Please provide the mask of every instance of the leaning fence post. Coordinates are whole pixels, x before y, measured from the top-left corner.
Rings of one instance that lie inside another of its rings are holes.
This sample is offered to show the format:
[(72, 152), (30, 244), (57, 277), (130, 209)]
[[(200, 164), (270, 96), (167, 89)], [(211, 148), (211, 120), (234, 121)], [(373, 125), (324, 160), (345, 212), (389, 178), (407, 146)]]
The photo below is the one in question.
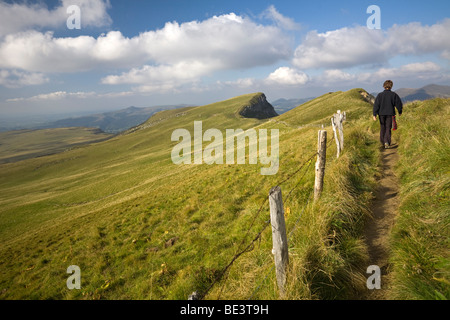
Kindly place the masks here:
[(288, 247), (285, 223), (283, 203), (282, 199), (281, 188), (278, 186), (271, 189), (269, 193), (270, 216), (271, 220), (272, 232), (273, 248), (272, 252), (274, 255), (277, 282), (279, 290), (281, 296), (284, 296), (285, 293), (286, 275), (288, 263)]
[(337, 158), (339, 158), (340, 154), (343, 150), (344, 144), (343, 123), (346, 119), (346, 112), (342, 113), (339, 109), (336, 115), (335, 113), (331, 119), (334, 136), (337, 146)]
[(325, 170), (326, 156), (327, 132), (324, 130), (319, 130), (318, 135), (318, 152), (317, 159), (315, 167), (315, 173), (314, 196), (314, 200), (318, 199), (323, 189), (323, 182)]
[(334, 138), (336, 142), (337, 148), (337, 158), (339, 158), (340, 154), (340, 143), (337, 132), (336, 124), (335, 120), (335, 116), (333, 115), (332, 119), (331, 117), (332, 126), (334, 134)]
[(343, 128), (344, 114), (342, 114), (340, 110), (338, 110), (337, 119), (337, 124), (339, 132), (340, 140), (340, 146), (341, 152), (344, 148), (344, 139)]

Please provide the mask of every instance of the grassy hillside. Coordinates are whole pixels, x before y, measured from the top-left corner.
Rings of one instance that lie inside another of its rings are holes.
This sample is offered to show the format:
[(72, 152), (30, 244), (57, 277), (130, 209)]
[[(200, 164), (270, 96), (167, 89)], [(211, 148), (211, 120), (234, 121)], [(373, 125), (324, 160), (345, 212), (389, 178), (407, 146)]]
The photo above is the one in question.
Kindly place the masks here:
[[(324, 95), (284, 114), (271, 120), (264, 127), (281, 125), (284, 133), (281, 145), (285, 152), (279, 157), (285, 161), (284, 173), (292, 172), (314, 153), (317, 147), (317, 128), (323, 124), (328, 135), (327, 165), (322, 198), (313, 204), (311, 198), (314, 181), (314, 160), (290, 181), (283, 183), (282, 187), (288, 236), (290, 265), (289, 269), (286, 299), (356, 299), (366, 288), (365, 269), (367, 265), (367, 252), (362, 233), (362, 229), (369, 214), (377, 170), (378, 154), (379, 150), (376, 142), (373, 138), (373, 124), (370, 120), (371, 106), (363, 101), (360, 94), (361, 89), (355, 89), (347, 92), (338, 92)], [(253, 250), (238, 260), (225, 281), (210, 294), (208, 298), (279, 299), (273, 266), (271, 231), (267, 228)], [(348, 118), (345, 127), (346, 151), (336, 160), (336, 149), (329, 117), (338, 109), (347, 112)], [(269, 216), (267, 206), (258, 225), (247, 238), (252, 240)], [(292, 163), (286, 164), (291, 157), (297, 159)], [(267, 196), (269, 187), (260, 192)]]
[[(171, 141), (171, 133), (178, 128), (186, 128), (192, 131), (194, 120), (203, 120), (204, 128), (247, 128), (257, 126), (261, 121), (236, 117), (235, 112), (255, 96), (247, 95), (208, 106), (162, 112), (153, 116), (143, 128), (98, 144), (47, 157), (33, 159), (0, 166), (0, 224), (1, 278), (2, 298), (96, 298), (98, 293), (105, 298), (153, 298), (180, 297), (186, 293), (172, 292), (168, 289), (176, 279), (183, 279), (182, 270), (196, 278), (198, 269), (208, 261), (220, 262), (215, 253), (222, 247), (230, 246), (234, 235), (225, 240), (220, 237), (230, 228), (237, 228), (246, 219), (237, 220), (239, 198), (245, 199), (251, 195), (240, 195), (237, 190), (247, 178), (246, 171), (259, 172), (259, 166), (211, 166), (205, 165), (177, 166), (172, 163), (169, 152), (176, 143)], [(68, 291), (65, 284), (67, 266), (74, 264), (80, 266), (84, 280), (82, 292)], [(165, 249), (163, 243), (176, 236), (180, 237), (175, 246)], [(106, 292), (101, 289), (106, 282), (111, 284)], [(163, 264), (169, 268), (167, 272), (160, 273)], [(214, 245), (208, 249), (210, 240)]]
[(36, 130), (19, 130), (0, 133), (0, 163), (14, 162), (39, 156), (43, 156), (60, 152), (83, 144), (92, 143), (107, 139), (113, 136), (94, 128), (69, 127), (71, 128), (48, 129)]
[(392, 260), (394, 268), (392, 298), (403, 299), (450, 299), (450, 257), (449, 252), (450, 200), (450, 174), (449, 170), (450, 148), (450, 99), (434, 99), (429, 101), (408, 103), (405, 107), (406, 112), (399, 120), (399, 146), (400, 160), (397, 171), (401, 181), (400, 195), (401, 199), (399, 216), (396, 223), (392, 241), (393, 255)]
[[(289, 238), (290, 264), (287, 299), (335, 299), (356, 298), (365, 288), (367, 254), (361, 231), (370, 208), (379, 158), (378, 144), (374, 136), (378, 126), (370, 120), (371, 106), (360, 97), (360, 89), (327, 94), (271, 120), (246, 119), (235, 115), (237, 111), (259, 95), (253, 93), (206, 106), (165, 111), (154, 115), (145, 123), (109, 140), (55, 155), (0, 166), (0, 299), (184, 299), (195, 290), (206, 294), (205, 299), (278, 299), (271, 252), (271, 230), (266, 227), (269, 214), (267, 198), (270, 188), (281, 183)], [(280, 168), (275, 176), (260, 175), (261, 164), (187, 165), (173, 165), (170, 155), (175, 143), (170, 140), (174, 129), (185, 128), (193, 134), (193, 122), (202, 120), (204, 132), (207, 128), (228, 129), (280, 129)], [(317, 147), (317, 127), (322, 124), (327, 131), (329, 142), (324, 190), (321, 199), (315, 203), (309, 201), (314, 179), (314, 160), (307, 164)], [(345, 151), (337, 161), (329, 118), (338, 109), (348, 112), (345, 127)], [(210, 291), (206, 291), (233, 257), (263, 229), (260, 239), (251, 250), (238, 258), (226, 275)], [(81, 268), (82, 290), (68, 290), (66, 268), (76, 264)]]

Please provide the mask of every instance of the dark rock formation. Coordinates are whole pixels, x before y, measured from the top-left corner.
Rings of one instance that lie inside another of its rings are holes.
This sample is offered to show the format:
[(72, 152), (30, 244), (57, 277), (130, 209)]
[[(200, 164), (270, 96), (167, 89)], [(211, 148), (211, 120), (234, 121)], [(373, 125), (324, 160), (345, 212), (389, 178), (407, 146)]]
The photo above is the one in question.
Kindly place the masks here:
[(278, 115), (273, 106), (266, 100), (266, 96), (262, 93), (260, 95), (256, 96), (252, 100), (248, 106), (244, 106), (239, 112), (240, 115), (246, 118), (250, 118), (265, 119), (274, 117), (278, 116)]
[(369, 103), (373, 105), (374, 105), (375, 101), (375, 97), (374, 96), (370, 94), (365, 91), (360, 91), (360, 93), (364, 100)]

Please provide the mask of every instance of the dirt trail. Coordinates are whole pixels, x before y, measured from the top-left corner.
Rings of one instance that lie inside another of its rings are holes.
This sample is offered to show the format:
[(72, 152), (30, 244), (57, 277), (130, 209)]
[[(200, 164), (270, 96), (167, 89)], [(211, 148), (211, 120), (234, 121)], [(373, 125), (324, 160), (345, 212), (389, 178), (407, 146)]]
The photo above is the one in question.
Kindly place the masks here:
[(382, 175), (379, 181), (375, 199), (372, 206), (372, 212), (373, 218), (367, 220), (365, 231), (365, 237), (369, 252), (369, 265), (376, 265), (380, 267), (381, 271), (381, 289), (367, 290), (367, 294), (363, 299), (370, 300), (380, 300), (387, 299), (386, 291), (389, 287), (389, 242), (389, 236), (396, 217), (399, 201), (398, 197), (399, 185), (398, 179), (394, 174), (393, 169), (398, 161), (397, 145), (394, 144), (391, 149), (383, 149), (381, 153), (382, 161)]

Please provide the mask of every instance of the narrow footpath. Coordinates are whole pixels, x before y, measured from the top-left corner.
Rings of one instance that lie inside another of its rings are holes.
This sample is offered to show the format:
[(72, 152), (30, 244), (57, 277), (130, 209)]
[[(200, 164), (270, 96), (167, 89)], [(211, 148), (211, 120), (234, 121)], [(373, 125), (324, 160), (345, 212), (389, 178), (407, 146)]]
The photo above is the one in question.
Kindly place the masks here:
[(389, 274), (390, 272), (389, 259), (390, 254), (389, 249), (389, 239), (391, 230), (395, 222), (399, 201), (398, 197), (399, 187), (398, 179), (393, 170), (398, 161), (397, 145), (394, 143), (390, 149), (383, 149), (381, 152), (381, 171), (382, 175), (378, 182), (378, 186), (372, 208), (372, 219), (368, 219), (365, 230), (365, 237), (369, 252), (369, 265), (376, 265), (380, 267), (381, 271), (381, 289), (367, 290), (367, 295), (363, 298), (366, 300), (383, 300), (388, 299), (387, 292), (389, 288)]

